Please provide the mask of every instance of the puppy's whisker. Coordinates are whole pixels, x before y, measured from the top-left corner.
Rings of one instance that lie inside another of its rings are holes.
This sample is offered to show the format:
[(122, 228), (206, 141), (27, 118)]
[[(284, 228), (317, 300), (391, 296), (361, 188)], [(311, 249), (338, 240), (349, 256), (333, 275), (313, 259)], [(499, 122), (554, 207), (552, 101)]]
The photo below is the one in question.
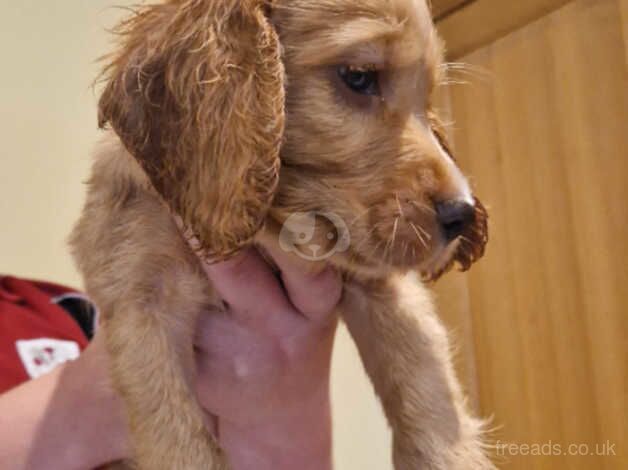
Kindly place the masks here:
[(399, 220), (399, 217), (397, 217), (393, 225), (393, 229), (392, 234), (387, 243), (385, 249), (384, 254), (384, 258), (387, 259), (390, 257), (392, 258), (392, 253), (396, 239), (397, 232)]
[(385, 263), (388, 263), (390, 260), (392, 251), (387, 243), (384, 249), (382, 256), (382, 258)]
[(484, 77), (482, 78), (490, 77), (491, 73), (485, 68), (467, 63), (457, 62), (448, 62), (441, 65), (440, 68), (449, 71), (453, 71), (478, 77)]
[(417, 237), (423, 246), (427, 249), (429, 248), (427, 243), (423, 238), (417, 228), (414, 223), (410, 222), (410, 225), (413, 229)]
[(432, 240), (432, 236), (419, 224), (417, 224), (416, 227), (426, 238), (429, 242), (430, 241)]
[(452, 85), (467, 85), (474, 81), (478, 81), (486, 83), (493, 80), (493, 75), (485, 69), (478, 67), (471, 66), (468, 64), (452, 63), (450, 64), (445, 64), (440, 68), (441, 74), (441, 78), (439, 81), (439, 85), (445, 86)]
[(405, 218), (405, 215), (397, 193), (395, 193), (395, 197), (399, 211), (399, 215)]
[(396, 238), (398, 228), (399, 218), (398, 216), (395, 220), (393, 228), (392, 240), (392, 244), (394, 245)]
[(392, 239), (393, 238), (388, 238), (385, 244), (384, 249), (383, 256), (386, 261), (387, 258), (390, 250)]
[(368, 256), (369, 258), (376, 254), (377, 251), (382, 243), (385, 241), (381, 240), (379, 242), (378, 241), (370, 252)]

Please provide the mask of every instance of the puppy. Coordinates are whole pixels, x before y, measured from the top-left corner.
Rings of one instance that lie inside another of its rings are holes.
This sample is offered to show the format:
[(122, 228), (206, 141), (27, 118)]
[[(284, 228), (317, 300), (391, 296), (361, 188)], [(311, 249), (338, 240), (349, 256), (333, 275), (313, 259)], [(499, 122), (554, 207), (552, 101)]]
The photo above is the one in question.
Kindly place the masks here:
[[(345, 289), (339, 312), (352, 334), (394, 434), (394, 462), (397, 470), (493, 468), (482, 447), (481, 422), (469, 415), (453, 371), (447, 336), (416, 273), (426, 280), (436, 279), (456, 262), (465, 270), (484, 253), (487, 216), (450, 154), (432, 108), (432, 94), (440, 78), (442, 51), (425, 0), (169, 0), (141, 7), (119, 27), (120, 47), (108, 60), (99, 111), (100, 126), (110, 128), (96, 156), (84, 210), (70, 242), (88, 292), (102, 310), (113, 381), (126, 403), (136, 465), (142, 469), (227, 469), (229, 463), (208, 431), (194, 395), (193, 332), (199, 311), (227, 309), (209, 285), (198, 260), (220, 261), (255, 243), (262, 251), (274, 244), (293, 252), (308, 270), (330, 263), (344, 273)], [(185, 238), (195, 238), (195, 254)], [(298, 243), (306, 231), (308, 244)]]

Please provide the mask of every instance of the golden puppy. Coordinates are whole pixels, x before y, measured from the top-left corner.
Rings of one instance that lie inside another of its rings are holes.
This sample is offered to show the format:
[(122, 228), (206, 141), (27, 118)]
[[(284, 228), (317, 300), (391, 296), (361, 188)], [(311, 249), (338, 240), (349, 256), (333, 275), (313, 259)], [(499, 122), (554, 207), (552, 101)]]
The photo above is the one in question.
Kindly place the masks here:
[[(482, 255), (486, 241), (486, 215), (450, 155), (432, 111), (432, 92), (438, 83), (442, 52), (425, 0), (172, 0), (142, 7), (120, 27), (121, 45), (109, 59), (100, 106), (100, 125), (112, 127), (97, 153), (85, 208), (72, 237), (73, 251), (88, 292), (102, 309), (113, 380), (126, 403), (137, 465), (142, 469), (225, 469), (229, 464), (208, 431), (194, 395), (193, 330), (199, 312), (226, 308), (206, 280), (196, 254), (211, 261), (223, 259), (254, 242), (262, 249), (276, 243), (295, 254), (309, 270), (330, 262), (344, 273), (345, 291), (339, 312), (350, 329), (394, 433), (394, 460), (397, 470), (493, 468), (483, 452), (480, 423), (468, 413), (452, 368), (447, 335), (434, 313), (427, 292), (413, 272), (434, 280), (456, 261), (465, 269)], [(195, 255), (184, 238), (193, 236), (197, 242)], [(172, 219), (182, 220), (182, 231)]]

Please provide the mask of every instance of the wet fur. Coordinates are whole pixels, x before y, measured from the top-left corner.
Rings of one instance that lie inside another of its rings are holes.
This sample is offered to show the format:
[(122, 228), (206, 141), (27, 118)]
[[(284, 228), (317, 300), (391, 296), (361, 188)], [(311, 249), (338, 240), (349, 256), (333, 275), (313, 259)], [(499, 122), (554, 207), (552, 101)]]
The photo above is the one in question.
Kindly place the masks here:
[[(198, 313), (226, 308), (208, 283), (197, 256), (212, 261), (224, 259), (253, 242), (262, 248), (277, 241), (282, 223), (294, 212), (331, 211), (347, 221), (352, 240), (351, 249), (328, 260), (345, 274), (345, 291), (339, 310), (353, 337), (394, 433), (394, 462), (397, 470), (493, 468), (484, 451), (481, 422), (470, 416), (453, 371), (447, 335), (418, 276), (435, 279), (457, 262), (466, 269), (483, 254), (486, 239), (486, 213), (478, 200), (476, 222), (447, 252), (434, 219), (433, 202), (455, 196), (457, 169), (442, 153), (449, 151), (430, 104), (442, 52), (423, 0), (223, 0), (171, 0), (141, 8), (120, 27), (121, 47), (108, 59), (100, 108), (100, 125), (110, 126), (96, 154), (85, 208), (70, 241), (88, 293), (101, 308), (114, 385), (125, 399), (136, 465), (142, 469), (227, 469), (228, 461), (207, 429), (194, 393), (193, 331)], [(350, 95), (334, 74), (334, 64), (384, 58), (387, 90), (380, 102)], [(185, 238), (194, 236), (199, 242), (194, 253)], [(321, 270), (321, 263), (304, 263), (304, 269)], [(173, 214), (181, 217), (184, 232), (174, 223)]]

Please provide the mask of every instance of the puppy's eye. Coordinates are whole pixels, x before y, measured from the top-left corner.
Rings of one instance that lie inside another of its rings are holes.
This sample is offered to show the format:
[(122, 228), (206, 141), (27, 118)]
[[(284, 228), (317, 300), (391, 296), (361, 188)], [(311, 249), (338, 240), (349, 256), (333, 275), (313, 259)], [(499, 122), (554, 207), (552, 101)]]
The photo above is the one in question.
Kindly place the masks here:
[(380, 95), (379, 82), (379, 76), (377, 70), (367, 70), (344, 66), (338, 67), (338, 76), (342, 79), (346, 86), (356, 93), (366, 95)]

